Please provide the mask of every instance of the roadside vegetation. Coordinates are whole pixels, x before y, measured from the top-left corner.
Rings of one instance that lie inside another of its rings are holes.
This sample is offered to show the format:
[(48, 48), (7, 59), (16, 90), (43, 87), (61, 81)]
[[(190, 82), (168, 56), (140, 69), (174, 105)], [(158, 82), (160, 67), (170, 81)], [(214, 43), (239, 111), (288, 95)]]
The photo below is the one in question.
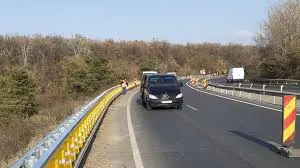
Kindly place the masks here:
[(40, 138), (55, 126), (64, 118), (71, 113), (74, 108), (107, 88), (120, 83), (120, 80), (125, 78), (129, 79), (138, 78), (140, 71), (149, 70), (156, 70), (162, 72), (175, 71), (179, 74), (193, 74), (198, 73), (202, 69), (206, 69), (211, 72), (223, 72), (230, 64), (237, 65), (252, 66), (252, 62), (256, 60), (251, 57), (256, 49), (252, 46), (209, 44), (189, 44), (183, 45), (175, 44), (171, 44), (165, 41), (154, 40), (150, 42), (138, 41), (115, 41), (111, 40), (101, 41), (90, 40), (79, 35), (69, 39), (54, 35), (48, 36), (37, 35), (33, 36), (3, 35), (0, 39), (0, 139), (0, 162), (3, 163), (7, 162), (14, 156), (22, 154), (36, 139)]
[(261, 31), (256, 37), (256, 41), (257, 47), (261, 57), (260, 62), (259, 68), (261, 77), (276, 78), (280, 78), (284, 79), (288, 78), (295, 79), (300, 79), (300, 0), (281, 0), (271, 6), (268, 12), (267, 18), (263, 22), (261, 26)]
[(156, 70), (161, 72), (174, 71), (181, 75), (198, 74), (202, 68), (211, 73), (224, 73), (230, 67), (237, 67), (241, 66), (245, 68), (247, 77), (295, 78), (300, 79), (300, 6), (298, 0), (291, 0), (281, 2), (272, 6), (267, 17), (262, 26), (262, 31), (256, 35), (256, 46), (232, 44), (225, 45), (204, 43), (200, 44), (172, 44), (166, 41), (153, 40), (149, 42), (139, 41), (115, 41), (111, 40), (99, 41), (93, 40), (77, 35), (72, 38), (65, 38), (55, 35), (44, 36), (38, 35), (31, 36), (9, 35), (0, 35), (0, 42), (0, 152), (0, 167), (5, 167), (23, 153), (39, 139), (52, 129), (63, 119), (73, 112), (74, 108), (82, 104), (105, 89), (119, 83), (121, 79), (126, 78), (130, 80), (139, 77), (140, 72), (146, 70)]

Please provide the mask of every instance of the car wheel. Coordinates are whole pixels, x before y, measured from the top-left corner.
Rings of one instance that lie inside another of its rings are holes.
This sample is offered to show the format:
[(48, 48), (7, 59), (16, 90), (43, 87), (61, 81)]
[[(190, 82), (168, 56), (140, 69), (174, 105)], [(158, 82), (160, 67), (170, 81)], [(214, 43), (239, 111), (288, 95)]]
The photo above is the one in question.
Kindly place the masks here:
[(182, 108), (182, 104), (178, 106), (177, 105), (177, 109), (181, 110)]
[(146, 108), (148, 111), (152, 110), (152, 106), (148, 103), (145, 103), (146, 107)]
[(142, 101), (142, 104), (145, 106), (146, 101), (145, 100), (143, 93), (141, 97)]

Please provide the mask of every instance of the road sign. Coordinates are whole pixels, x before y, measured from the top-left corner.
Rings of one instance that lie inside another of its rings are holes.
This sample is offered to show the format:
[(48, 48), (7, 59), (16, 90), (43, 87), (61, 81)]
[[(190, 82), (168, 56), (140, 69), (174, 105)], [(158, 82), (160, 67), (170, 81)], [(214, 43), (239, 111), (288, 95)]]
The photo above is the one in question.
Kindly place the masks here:
[(296, 96), (292, 96), (288, 95), (290, 96), (283, 96), (283, 106), (282, 125), (282, 143), (287, 146), (293, 146), (295, 143), (295, 137), (296, 131), (295, 133), (296, 119)]

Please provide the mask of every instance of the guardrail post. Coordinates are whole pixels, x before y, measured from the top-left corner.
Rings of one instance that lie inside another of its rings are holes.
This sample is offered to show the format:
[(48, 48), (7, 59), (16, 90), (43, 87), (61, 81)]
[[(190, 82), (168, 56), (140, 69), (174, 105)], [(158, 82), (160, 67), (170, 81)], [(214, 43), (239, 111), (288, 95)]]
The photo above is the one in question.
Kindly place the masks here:
[(61, 159), (59, 159), (59, 163), (60, 167), (65, 167), (65, 151), (63, 150), (62, 149), (61, 154), (59, 158)]
[(72, 159), (70, 147), (70, 143), (68, 142), (66, 145), (66, 154), (65, 152), (66, 160), (66, 167), (68, 168), (72, 168)]
[(76, 147), (75, 144), (76, 146), (73, 135), (71, 139), (70, 151), (71, 153), (70, 154), (72, 163), (74, 160), (76, 160)]
[(266, 86), (264, 83), (263, 88), (264, 91), (266, 87)]
[(281, 85), (281, 87), (280, 91), (283, 92), (284, 85)]
[(75, 132), (74, 143), (75, 155), (79, 153), (79, 143), (78, 136), (78, 132), (77, 131)]
[(260, 101), (262, 101), (262, 94), (260, 94), (260, 98), (259, 96)]
[(251, 89), (253, 87), (253, 83), (251, 83), (250, 86)]
[(241, 98), (241, 91), (239, 91), (239, 94)]
[(30, 167), (32, 167), (37, 160), (38, 159), (33, 156), (29, 156), (31, 157), (25, 162), (25, 166)]
[(82, 148), (83, 144), (83, 143), (82, 136), (83, 138), (82, 131), (82, 126), (79, 126), (78, 137), (79, 148)]
[(276, 104), (276, 96), (273, 96), (273, 104)]
[(232, 89), (232, 96), (234, 96), (234, 89)]
[(225, 90), (226, 94), (228, 94), (228, 90), (227, 89)]

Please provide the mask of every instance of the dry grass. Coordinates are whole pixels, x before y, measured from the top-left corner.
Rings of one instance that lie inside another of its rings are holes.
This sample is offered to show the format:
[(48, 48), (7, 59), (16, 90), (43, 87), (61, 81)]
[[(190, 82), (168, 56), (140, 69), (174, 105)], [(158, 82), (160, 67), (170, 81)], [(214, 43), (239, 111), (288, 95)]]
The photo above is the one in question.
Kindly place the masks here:
[(72, 113), (74, 108), (83, 104), (84, 100), (62, 100), (58, 99), (50, 101), (44, 97), (37, 101), (43, 101), (47, 100), (48, 102), (46, 105), (44, 102), (40, 109), (38, 114), (27, 118), (23, 118), (16, 116), (9, 119), (0, 118), (0, 167), (7, 167), (13, 163), (32, 147), (36, 144), (35, 143), (43, 137), (50, 131), (54, 128), (65, 118)]

